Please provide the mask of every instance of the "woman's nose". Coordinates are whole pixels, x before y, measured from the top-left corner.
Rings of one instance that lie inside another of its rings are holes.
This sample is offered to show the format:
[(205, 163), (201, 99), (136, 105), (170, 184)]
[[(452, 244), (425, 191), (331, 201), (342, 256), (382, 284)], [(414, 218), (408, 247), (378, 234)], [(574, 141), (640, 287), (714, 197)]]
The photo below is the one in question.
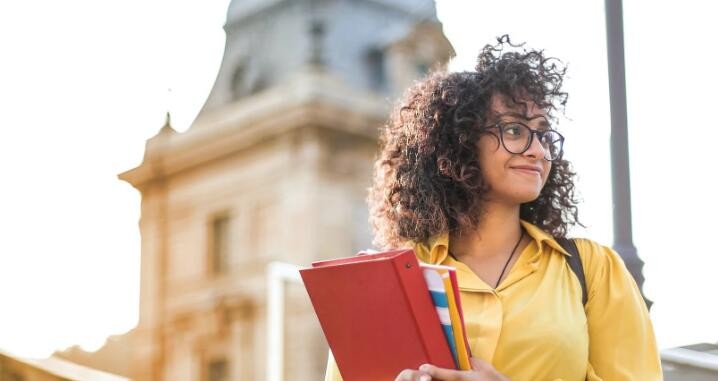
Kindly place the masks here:
[(537, 135), (535, 131), (532, 131), (532, 138), (530, 144), (528, 148), (524, 154), (533, 158), (544, 158), (546, 153), (545, 148), (541, 144), (540, 139)]

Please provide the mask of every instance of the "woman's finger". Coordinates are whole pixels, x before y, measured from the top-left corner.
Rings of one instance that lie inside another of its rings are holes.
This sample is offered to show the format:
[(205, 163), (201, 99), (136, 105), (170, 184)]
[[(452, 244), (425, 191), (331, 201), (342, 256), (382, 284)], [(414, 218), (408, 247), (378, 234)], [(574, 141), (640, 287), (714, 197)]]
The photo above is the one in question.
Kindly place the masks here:
[(424, 372), (410, 369), (404, 369), (395, 379), (395, 381), (431, 381), (431, 376)]
[(409, 369), (404, 369), (406, 370), (401, 371), (399, 375), (395, 378), (395, 381), (411, 381), (413, 378), (413, 371)]
[(439, 379), (443, 381), (458, 381), (463, 380), (462, 376), (467, 372), (450, 369), (440, 368), (429, 364), (425, 364), (420, 366), (419, 370), (425, 372), (435, 379)]
[(482, 375), (482, 377), (488, 377), (487, 380), (498, 380), (509, 381), (505, 376), (500, 373), (494, 368), (492, 364), (480, 359), (471, 357), (470, 359), (470, 363), (474, 372), (478, 374)]
[(477, 371), (484, 370), (488, 367), (489, 368), (493, 368), (491, 364), (481, 359), (474, 357), (472, 357), (469, 359), (472, 369)]

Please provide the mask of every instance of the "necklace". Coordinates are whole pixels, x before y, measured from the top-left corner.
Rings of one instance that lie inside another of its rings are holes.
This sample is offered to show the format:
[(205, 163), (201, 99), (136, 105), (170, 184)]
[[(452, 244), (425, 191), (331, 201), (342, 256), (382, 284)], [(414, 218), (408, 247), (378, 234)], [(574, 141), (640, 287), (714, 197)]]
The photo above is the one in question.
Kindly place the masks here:
[(494, 288), (496, 289), (500, 283), (505, 271), (506, 271), (507, 267), (513, 256), (522, 239), (524, 235), (524, 231), (522, 226), (520, 236), (513, 249), (509, 257), (504, 266), (500, 275)]

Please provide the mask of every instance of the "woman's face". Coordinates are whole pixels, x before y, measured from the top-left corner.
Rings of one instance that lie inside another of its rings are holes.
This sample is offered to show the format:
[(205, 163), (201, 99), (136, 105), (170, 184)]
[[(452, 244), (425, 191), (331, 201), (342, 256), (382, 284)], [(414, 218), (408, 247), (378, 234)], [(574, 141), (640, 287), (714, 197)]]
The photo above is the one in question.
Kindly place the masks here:
[[(478, 142), (479, 154), (479, 161), (484, 179), (489, 184), (489, 192), (486, 198), (490, 201), (517, 205), (535, 200), (539, 195), (548, 178), (552, 163), (544, 158), (545, 152), (535, 135), (528, 149), (523, 154), (514, 154), (507, 151), (502, 145), (499, 139), (501, 132), (498, 128), (490, 128), (488, 133), (481, 136)], [(544, 130), (550, 128), (546, 111), (538, 106), (532, 100), (525, 103), (514, 103), (510, 98), (500, 94), (492, 95), (490, 103), (490, 110), (485, 127), (512, 122), (521, 122), (533, 130)]]

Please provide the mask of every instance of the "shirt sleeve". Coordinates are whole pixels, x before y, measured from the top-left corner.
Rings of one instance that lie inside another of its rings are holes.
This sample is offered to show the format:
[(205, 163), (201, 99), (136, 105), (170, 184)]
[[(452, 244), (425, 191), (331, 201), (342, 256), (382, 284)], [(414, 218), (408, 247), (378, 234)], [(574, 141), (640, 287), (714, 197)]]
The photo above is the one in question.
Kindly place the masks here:
[(326, 371), (325, 376), (325, 381), (343, 381), (342, 377), (339, 371), (336, 363), (330, 350), (329, 352)]
[(663, 379), (659, 354), (650, 317), (642, 296), (632, 276), (628, 271), (621, 257), (611, 249), (587, 240), (579, 240), (577, 244), (582, 257), (585, 271), (588, 291), (588, 300), (586, 307), (589, 337), (589, 359), (588, 380), (593, 381), (605, 380), (609, 381), (638, 380), (652, 381)]

